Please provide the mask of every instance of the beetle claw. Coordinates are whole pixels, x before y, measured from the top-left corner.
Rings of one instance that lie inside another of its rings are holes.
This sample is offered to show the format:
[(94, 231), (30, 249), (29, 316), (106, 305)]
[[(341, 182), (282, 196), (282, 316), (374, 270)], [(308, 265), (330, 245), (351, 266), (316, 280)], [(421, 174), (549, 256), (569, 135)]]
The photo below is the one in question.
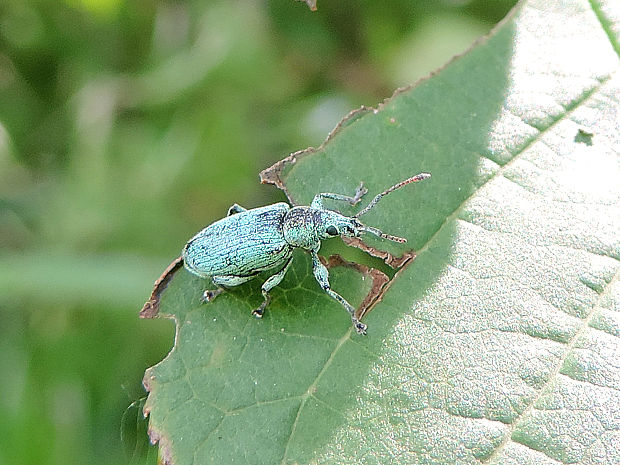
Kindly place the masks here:
[(364, 186), (363, 182), (361, 182), (357, 189), (353, 198), (350, 202), (351, 205), (354, 206), (358, 204), (361, 200), (364, 195), (368, 192), (368, 189)]
[(357, 320), (355, 320), (354, 319), (353, 324), (357, 333), (361, 335), (366, 335), (367, 333), (367, 325)]
[(205, 303), (213, 301), (213, 300), (225, 290), (222, 289), (218, 289), (214, 290), (208, 290), (204, 291), (202, 298), (202, 302)]

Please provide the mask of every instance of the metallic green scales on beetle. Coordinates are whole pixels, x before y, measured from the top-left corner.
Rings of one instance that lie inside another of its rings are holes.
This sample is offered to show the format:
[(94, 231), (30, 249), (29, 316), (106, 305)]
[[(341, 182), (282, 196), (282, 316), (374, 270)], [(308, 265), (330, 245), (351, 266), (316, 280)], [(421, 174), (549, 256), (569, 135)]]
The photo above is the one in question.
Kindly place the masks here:
[(337, 236), (359, 237), (361, 233), (369, 233), (378, 237), (401, 243), (407, 239), (386, 234), (376, 228), (363, 225), (358, 218), (373, 208), (382, 197), (410, 183), (431, 177), (429, 173), (420, 173), (393, 186), (376, 196), (367, 206), (354, 216), (348, 218), (336, 211), (327, 209), (323, 206), (323, 198), (348, 202), (355, 206), (367, 191), (361, 184), (353, 197), (330, 193), (320, 193), (315, 196), (310, 206), (298, 206), (292, 207), (284, 202), (248, 210), (236, 204), (230, 208), (226, 217), (206, 227), (192, 238), (184, 247), (181, 256), (174, 261), (156, 282), (154, 290), (141, 312), (141, 316), (151, 316), (157, 313), (159, 296), (174, 274), (183, 264), (189, 272), (203, 278), (211, 278), (217, 289), (204, 291), (203, 302), (211, 301), (227, 289), (242, 284), (266, 270), (276, 270), (262, 285), (263, 303), (251, 313), (260, 319), (270, 301), (270, 291), (281, 282), (292, 261), (293, 249), (297, 247), (308, 250), (312, 256), (314, 276), (323, 290), (347, 310), (358, 333), (366, 334), (367, 326), (356, 318), (354, 307), (340, 295), (331, 289), (328, 278), (328, 270), (320, 261), (318, 255), (322, 240)]

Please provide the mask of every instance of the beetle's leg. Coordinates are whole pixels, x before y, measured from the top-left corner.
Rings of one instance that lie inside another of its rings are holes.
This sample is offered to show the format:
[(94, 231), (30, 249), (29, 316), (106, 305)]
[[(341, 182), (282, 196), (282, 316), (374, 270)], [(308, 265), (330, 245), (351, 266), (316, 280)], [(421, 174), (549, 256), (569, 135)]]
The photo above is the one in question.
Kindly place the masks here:
[(210, 289), (204, 291), (202, 299), (202, 301), (206, 303), (207, 302), (213, 301), (217, 296), (226, 291), (225, 290), (224, 288), (218, 287), (218, 288), (214, 290), (210, 290)]
[(331, 297), (337, 301), (347, 310), (351, 317), (352, 322), (355, 329), (359, 334), (366, 334), (367, 325), (359, 321), (355, 315), (355, 308), (345, 299), (340, 295), (331, 289), (328, 278), (329, 277), (327, 269), (320, 261), (316, 251), (311, 251), (313, 263), (313, 272), (316, 279), (324, 291)]
[(234, 214), (239, 213), (246, 211), (247, 211), (247, 209), (235, 203), (228, 209), (227, 216), (230, 216)]
[(330, 199), (340, 201), (344, 201), (348, 202), (352, 205), (356, 205), (361, 199), (368, 191), (361, 182), (356, 191), (354, 196), (349, 196), (341, 194), (327, 193), (320, 193), (315, 196), (311, 204), (311, 208), (324, 209), (322, 199)]
[(240, 285), (254, 278), (256, 276), (245, 276), (241, 277), (237, 276), (213, 276), (212, 279), (213, 283), (219, 287), (214, 290), (206, 290), (203, 295), (202, 302), (209, 302), (215, 299), (219, 295), (224, 292), (228, 288)]
[(263, 303), (256, 309), (252, 313), (256, 318), (261, 318), (267, 305), (268, 305), (271, 299), (269, 292), (272, 289), (280, 283), (284, 277), (292, 261), (292, 255), (286, 263), (282, 269), (275, 274), (268, 278), (262, 285), (261, 289), (264, 299)]

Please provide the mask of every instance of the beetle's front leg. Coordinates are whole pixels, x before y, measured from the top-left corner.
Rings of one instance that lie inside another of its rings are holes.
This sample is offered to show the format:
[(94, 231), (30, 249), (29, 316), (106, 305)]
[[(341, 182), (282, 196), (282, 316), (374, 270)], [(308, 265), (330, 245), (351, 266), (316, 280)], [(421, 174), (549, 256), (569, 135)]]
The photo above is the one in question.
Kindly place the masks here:
[(217, 296), (226, 291), (225, 290), (225, 289), (221, 287), (216, 288), (218, 289), (212, 290), (208, 289), (204, 291), (203, 296), (201, 300), (205, 303), (213, 301)]
[(264, 311), (266, 307), (269, 303), (271, 299), (269, 292), (272, 289), (280, 283), (285, 275), (292, 262), (292, 257), (290, 257), (284, 266), (280, 271), (273, 275), (264, 282), (261, 289), (264, 299), (263, 303), (256, 309), (251, 313), (258, 318), (262, 318)]
[(316, 279), (321, 286), (322, 289), (331, 297), (340, 303), (348, 312), (350, 314), (353, 325), (358, 334), (366, 334), (367, 325), (359, 321), (355, 315), (355, 308), (345, 299), (340, 295), (331, 289), (328, 278), (329, 277), (327, 268), (320, 262), (318, 255), (316, 251), (311, 251), (313, 263), (313, 272)]
[(329, 193), (320, 193), (315, 196), (311, 204), (312, 208), (320, 209), (324, 209), (322, 201), (324, 199), (330, 199), (340, 201), (344, 201), (349, 203), (353, 206), (357, 204), (361, 199), (368, 191), (364, 186), (362, 181), (358, 187), (353, 197), (341, 194)]

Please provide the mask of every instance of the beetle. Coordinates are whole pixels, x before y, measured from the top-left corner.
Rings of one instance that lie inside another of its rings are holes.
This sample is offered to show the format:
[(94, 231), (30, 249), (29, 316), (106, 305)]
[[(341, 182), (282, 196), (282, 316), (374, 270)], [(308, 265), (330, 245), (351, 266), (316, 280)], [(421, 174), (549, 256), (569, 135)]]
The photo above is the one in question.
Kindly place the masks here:
[(294, 248), (301, 248), (310, 252), (312, 258), (313, 274), (322, 289), (346, 309), (358, 334), (366, 334), (367, 326), (356, 318), (354, 307), (330, 286), (327, 268), (321, 263), (318, 254), (322, 241), (336, 236), (359, 237), (362, 232), (395, 242), (404, 243), (406, 239), (384, 233), (377, 228), (364, 225), (359, 219), (376, 205), (382, 197), (408, 184), (430, 178), (430, 173), (420, 173), (392, 186), (374, 197), (368, 205), (356, 214), (350, 217), (324, 207), (323, 199), (347, 202), (355, 206), (368, 191), (361, 183), (354, 196), (330, 193), (318, 193), (309, 206), (292, 206), (283, 202), (248, 210), (235, 203), (231, 206), (226, 217), (204, 228), (188, 241), (181, 254), (164, 272), (155, 284), (155, 289), (140, 313), (142, 317), (151, 316), (157, 313), (160, 294), (178, 269), (183, 266), (191, 273), (202, 278), (210, 278), (217, 289), (204, 291), (202, 302), (210, 302), (227, 289), (237, 286), (254, 278), (260, 273), (267, 270), (276, 270), (262, 285), (263, 302), (251, 313), (260, 319), (271, 299), (270, 291), (281, 282), (291, 264)]

